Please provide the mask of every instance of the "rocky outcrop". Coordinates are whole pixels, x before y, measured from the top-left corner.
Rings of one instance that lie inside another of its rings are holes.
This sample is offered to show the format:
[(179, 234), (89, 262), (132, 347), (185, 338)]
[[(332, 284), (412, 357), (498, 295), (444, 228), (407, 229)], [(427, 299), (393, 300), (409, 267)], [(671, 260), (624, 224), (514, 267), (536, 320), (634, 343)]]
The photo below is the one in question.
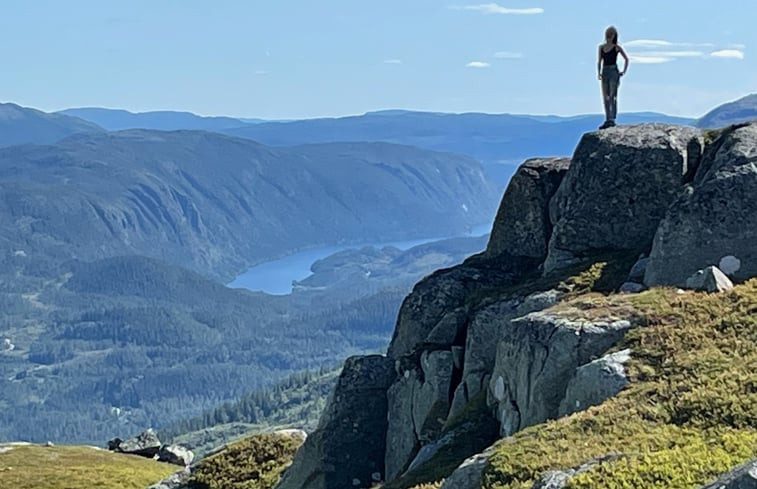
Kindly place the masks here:
[(630, 349), (621, 351), (606, 355), (578, 368), (575, 375), (567, 385), (565, 396), (559, 405), (558, 416), (561, 417), (601, 403), (607, 399), (614, 396), (628, 385), (628, 379), (625, 369), (625, 365), (630, 359)]
[(189, 467), (185, 467), (184, 469), (171, 475), (160, 481), (148, 487), (147, 489), (180, 489), (187, 486), (184, 485), (188, 480), (191, 474)]
[(413, 419), (418, 438), (422, 443), (434, 440), (439, 434), (449, 411), (450, 400), (449, 396), (452, 378), (452, 352), (443, 350), (423, 352), (421, 356), (421, 366), (424, 381), (413, 394)]
[(389, 388), (387, 393), (388, 407), (388, 422), (386, 438), (385, 467), (386, 480), (392, 480), (404, 472), (412, 459), (417, 453), (420, 447), (417, 433), (413, 418), (413, 412), (412, 408), (416, 390), (420, 388), (421, 384), (418, 372), (414, 370), (406, 370), (400, 379)]
[(162, 445), (159, 439), (153, 429), (149, 429), (136, 436), (122, 441), (118, 439), (112, 440), (108, 443), (109, 449), (122, 453), (141, 456), (151, 458), (155, 457), (158, 453)]
[(450, 415), (454, 416), (463, 410), (467, 403), (486, 390), (495, 362), (497, 343), (491, 339), (501, 337), (501, 331), (514, 318), (545, 309), (555, 304), (561, 294), (555, 290), (549, 290), (530, 294), (525, 297), (519, 297), (516, 293), (511, 297), (507, 296), (495, 303), (480, 309), (474, 316), (467, 329), (464, 367), (460, 384), (456, 387), (453, 397)]
[[(592, 304), (560, 303), (582, 289), (642, 292), (651, 277), (669, 284), (679, 284), (679, 275), (668, 273), (671, 268), (703, 264), (681, 276), (683, 280), (706, 265), (717, 264), (736, 279), (757, 275), (757, 269), (750, 271), (751, 257), (738, 240), (733, 247), (720, 236), (734, 236), (738, 215), (750, 227), (753, 217), (744, 217), (752, 201), (735, 204), (710, 193), (707, 205), (735, 209), (733, 216), (722, 214), (720, 235), (702, 227), (697, 231), (703, 238), (679, 246), (673, 241), (690, 228), (673, 225), (672, 215), (708, 182), (733, 178), (732, 185), (748, 187), (757, 170), (751, 126), (731, 129), (708, 143), (696, 128), (655, 124), (623, 127), (585, 135), (571, 160), (561, 158), (529, 160), (519, 168), (502, 200), (487, 250), (454, 268), (438, 271), (417, 284), (402, 305), (387, 356), (396, 371), (385, 389), (387, 401), (383, 462), (388, 489), (397, 489), (446, 477), (443, 488), (479, 489), (487, 453), (465, 460), (494, 441), (470, 433), (509, 436), (527, 427), (586, 409), (616, 395), (629, 384), (624, 367), (632, 352), (625, 350), (608, 353), (631, 328), (641, 325), (631, 306), (607, 311)], [(562, 487), (576, 474), (616, 456), (612, 455), (564, 471), (544, 473), (532, 486), (539, 489)], [(341, 488), (318, 475), (285, 489)], [(311, 453), (310, 458), (333, 456), (337, 449)], [(680, 259), (676, 266), (660, 262), (666, 258)], [(324, 418), (334, 425), (332, 407)], [(724, 156), (721, 151), (735, 151), (735, 159)], [(342, 482), (352, 483), (349, 467)], [(696, 214), (691, 214), (688, 226), (694, 229)], [(615, 259), (616, 269), (600, 264)], [(706, 222), (710, 207), (700, 207)], [(307, 474), (325, 474), (308, 468)], [(634, 266), (627, 260), (639, 256)], [(739, 200), (748, 200), (740, 189)], [(481, 421), (470, 429), (470, 420)]]
[(526, 261), (522, 262), (509, 259), (487, 260), (475, 255), (459, 266), (438, 271), (418, 283), (403, 302), (387, 355), (395, 359), (410, 355), (427, 346), (446, 347), (453, 344), (459, 344), (465, 333), (465, 324), (468, 314), (467, 299), (478, 290), (515, 283), (523, 269), (530, 264)]
[(307, 439), (295, 456), (292, 466), (284, 472), (276, 489), (302, 489), (367, 488), (375, 481), (383, 479), (387, 417), (387, 390), (395, 377), (393, 362), (388, 358), (377, 355), (352, 357), (346, 361), (334, 391), (320, 419), (318, 428)]
[(722, 292), (731, 290), (734, 286), (731, 280), (717, 267), (711, 266), (697, 272), (686, 280), (686, 288), (699, 291), (710, 292)]
[(513, 176), (505, 192), (492, 228), (490, 240), (485, 253), (489, 257), (496, 257), (503, 253), (507, 253), (513, 256), (522, 256), (543, 259), (546, 255), (548, 242), (552, 231), (552, 223), (549, 216), (549, 203), (559, 186), (570, 165), (570, 158), (536, 158), (525, 161)]
[(516, 172), (508, 186), (495, 219), (490, 240), (485, 252), (469, 259), (461, 265), (437, 272), (418, 283), (402, 305), (393, 337), (388, 350), (388, 356), (398, 358), (411, 353), (423, 342), (447, 346), (453, 344), (465, 334), (465, 321), (470, 315), (465, 303), (476, 291), (493, 287), (502, 287), (515, 283), (525, 271), (531, 271), (543, 261), (552, 229), (552, 222), (549, 217), (549, 203), (558, 188), (568, 169), (570, 160), (566, 158), (540, 158), (526, 161)]
[(552, 226), (549, 220), (549, 202), (568, 168), (569, 160), (565, 158), (530, 159), (518, 169), (504, 197), (495, 221), (493, 235), (485, 252), (469, 259), (460, 266), (437, 272), (420, 282), (403, 302), (388, 354), (395, 362), (399, 378), (389, 390), (389, 415), (387, 436), (386, 469), (389, 480), (404, 473), (421, 451), (428, 452), (443, 430), (447, 420), (463, 411), (469, 402), (484, 394), (495, 359), (496, 344), (492, 339), (497, 336), (500, 327), (514, 317), (550, 306), (556, 302), (558, 293), (541, 291), (533, 294), (517, 291), (481, 306), (471, 299), (492, 289), (499, 289), (517, 283), (524, 275), (533, 271), (544, 258)]
[(740, 280), (757, 275), (757, 249), (754, 245), (757, 235), (757, 177), (757, 123), (727, 128), (708, 144), (692, 186), (686, 189), (669, 208), (656, 233), (644, 281), (649, 286), (665, 284), (685, 285), (686, 279), (696, 271), (711, 265), (719, 265), (722, 259), (738, 265), (732, 274), (733, 279)]
[(702, 487), (701, 489), (757, 489), (757, 459), (754, 459), (735, 468), (722, 476), (712, 483)]
[(472, 456), (466, 460), (446, 479), (439, 489), (480, 489), (482, 486), (482, 479), (484, 470), (488, 462), (490, 451)]
[(580, 466), (564, 470), (554, 470), (548, 471), (540, 475), (531, 487), (531, 489), (562, 489), (567, 486), (571, 478), (594, 467), (599, 464), (615, 460), (620, 456), (613, 454), (591, 460), (580, 465)]
[(550, 214), (554, 226), (544, 267), (547, 272), (570, 264), (599, 250), (625, 250), (643, 252), (648, 251), (658, 225), (664, 216), (668, 205), (676, 199), (699, 165), (703, 143), (700, 133), (695, 128), (658, 124), (644, 124), (588, 133), (582, 138), (574, 154), (570, 168), (551, 203)]
[(501, 436), (508, 436), (526, 427), (558, 417), (560, 404), (564, 400), (567, 388), (577, 369), (605, 352), (622, 337), (633, 326), (630, 321), (623, 319), (608, 321), (575, 320), (548, 312), (537, 312), (511, 321), (500, 333), (495, 364), (489, 386), (490, 401), (495, 407), (497, 417), (501, 424)]
[(194, 459), (194, 453), (186, 448), (178, 445), (162, 445), (158, 452), (158, 461), (169, 463), (181, 466), (189, 466)]

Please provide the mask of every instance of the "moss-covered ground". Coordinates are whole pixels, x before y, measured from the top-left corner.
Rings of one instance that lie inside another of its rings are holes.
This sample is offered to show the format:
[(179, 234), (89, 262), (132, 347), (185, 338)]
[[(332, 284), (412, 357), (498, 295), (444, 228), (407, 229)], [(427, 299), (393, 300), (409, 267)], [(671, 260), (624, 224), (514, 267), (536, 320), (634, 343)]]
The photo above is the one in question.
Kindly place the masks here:
[(757, 454), (757, 280), (751, 280), (728, 293), (710, 294), (677, 291), (673, 289), (655, 289), (636, 295), (586, 295), (577, 297), (558, 306), (564, 314), (592, 319), (633, 314), (642, 318), (645, 325), (630, 332), (618, 348), (632, 348), (633, 356), (629, 368), (631, 385), (618, 396), (602, 404), (571, 416), (529, 428), (498, 443), (485, 475), (485, 488), (490, 489), (526, 489), (546, 470), (574, 468), (591, 459), (612, 455), (611, 461), (598, 464), (571, 479), (567, 487), (574, 489), (602, 488), (607, 489), (693, 489), (713, 479), (719, 474)]
[(178, 467), (141, 457), (114, 453), (92, 447), (80, 446), (0, 445), (0, 488), (27, 489), (143, 489), (177, 471)]
[(255, 435), (229, 445), (226, 449), (199, 462), (193, 470), (192, 475), (187, 485), (190, 489), (271, 489), (279, 480), (281, 472), (291, 463), (295, 452), (302, 442), (294, 437), (273, 433)]

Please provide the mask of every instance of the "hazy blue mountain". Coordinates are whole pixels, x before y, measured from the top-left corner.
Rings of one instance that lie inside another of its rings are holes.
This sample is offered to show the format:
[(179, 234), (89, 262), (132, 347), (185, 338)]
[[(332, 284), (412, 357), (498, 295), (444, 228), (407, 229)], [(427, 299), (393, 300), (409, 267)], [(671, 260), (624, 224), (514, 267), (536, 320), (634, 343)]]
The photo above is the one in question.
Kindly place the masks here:
[(696, 122), (697, 126), (703, 128), (716, 128), (728, 125), (757, 119), (757, 93), (744, 97), (732, 102), (727, 103), (717, 107), (706, 114)]
[(101, 127), (76, 117), (63, 114), (47, 113), (34, 109), (24, 107), (11, 103), (0, 103), (0, 146), (7, 146), (30, 143), (39, 144), (46, 144), (56, 142), (70, 135), (78, 133), (103, 131)]
[(78, 117), (96, 124), (108, 130), (143, 129), (170, 130), (179, 130), (184, 129), (216, 131), (245, 125), (248, 121), (235, 118), (220, 116), (199, 116), (190, 112), (172, 111), (154, 111), (135, 113), (124, 110), (93, 107), (72, 108), (61, 111), (60, 113)]
[(93, 259), (126, 254), (137, 254), (159, 258), (218, 278), (229, 279), (252, 264), (307, 247), (332, 244), (387, 241), (425, 237), (458, 235), (492, 218), (498, 198), (484, 176), (480, 164), (469, 157), (383, 143), (341, 143), (273, 149), (248, 140), (208, 132), (131, 130), (122, 132), (77, 135), (53, 145), (0, 148), (0, 250), (65, 259)]
[[(586, 131), (594, 130), (604, 121), (601, 115), (582, 115), (569, 117), (471, 113), (458, 114), (386, 110), (357, 116), (301, 120), (291, 122), (265, 123), (223, 130), (229, 134), (249, 138), (269, 145), (286, 145), (335, 141), (379, 141), (411, 145), (432, 150), (458, 152), (470, 155), (484, 163), (488, 173), (498, 187), (503, 187), (518, 164), (525, 158), (539, 156), (570, 155), (578, 138)], [(618, 122), (622, 124), (654, 121), (687, 124), (694, 123), (691, 119), (673, 117), (662, 114), (645, 112), (620, 115)]]

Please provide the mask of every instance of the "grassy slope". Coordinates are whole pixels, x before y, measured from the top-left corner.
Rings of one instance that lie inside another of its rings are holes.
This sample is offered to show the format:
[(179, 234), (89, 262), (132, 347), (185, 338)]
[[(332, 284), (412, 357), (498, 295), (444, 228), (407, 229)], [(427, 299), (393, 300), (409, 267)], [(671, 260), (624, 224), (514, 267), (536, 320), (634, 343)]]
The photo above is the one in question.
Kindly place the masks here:
[(278, 482), (282, 470), (290, 464), (296, 450), (303, 441), (290, 436), (275, 434), (260, 434), (238, 441), (219, 453), (202, 460), (194, 469), (187, 486), (192, 489), (270, 489)]
[(13, 446), (9, 451), (0, 453), (0, 488), (27, 489), (142, 489), (177, 471), (179, 467), (136, 456), (130, 456), (84, 446), (60, 446), (48, 447), (37, 445)]
[(600, 464), (572, 479), (567, 487), (574, 489), (603, 488), (689, 489), (701, 485), (737, 464), (757, 455), (757, 299), (757, 280), (752, 280), (725, 294), (678, 293), (671, 289), (657, 289), (633, 296), (613, 296), (587, 295), (558, 306), (568, 316), (588, 318), (642, 314), (648, 324), (629, 333), (620, 347), (631, 347), (634, 353), (629, 369), (632, 385), (617, 397), (587, 411), (527, 429), (498, 443), (485, 476), (485, 488), (490, 489), (530, 489), (533, 480), (546, 470), (571, 468), (596, 457), (615, 455), (620, 458)]

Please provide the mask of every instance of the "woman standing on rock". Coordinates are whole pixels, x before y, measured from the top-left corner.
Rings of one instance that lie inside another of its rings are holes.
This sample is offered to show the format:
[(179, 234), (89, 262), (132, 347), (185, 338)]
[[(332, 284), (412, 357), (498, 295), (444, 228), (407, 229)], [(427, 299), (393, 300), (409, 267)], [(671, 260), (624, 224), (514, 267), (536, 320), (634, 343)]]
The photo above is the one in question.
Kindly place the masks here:
[[(602, 92), (604, 103), (604, 108), (606, 120), (598, 129), (603, 129), (615, 126), (615, 120), (617, 113), (617, 96), (620, 79), (625, 73), (629, 64), (629, 60), (626, 54), (622, 48), (618, 43), (618, 34), (617, 29), (613, 26), (609, 26), (605, 32), (605, 42), (599, 46), (597, 67), (598, 73), (598, 77), (601, 82)], [(620, 73), (617, 66), (617, 56), (619, 53), (624, 59), (624, 69)]]

